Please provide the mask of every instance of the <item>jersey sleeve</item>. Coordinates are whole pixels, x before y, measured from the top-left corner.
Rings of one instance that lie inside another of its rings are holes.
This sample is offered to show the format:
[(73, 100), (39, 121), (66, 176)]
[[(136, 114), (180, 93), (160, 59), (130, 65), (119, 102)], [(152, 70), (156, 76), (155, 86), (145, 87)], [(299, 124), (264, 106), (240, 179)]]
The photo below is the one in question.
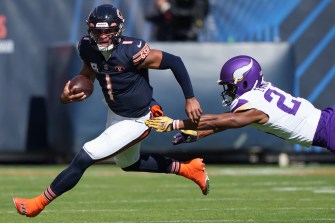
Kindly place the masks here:
[(251, 109), (251, 102), (246, 99), (245, 99), (240, 98), (236, 100), (234, 104), (233, 102), (232, 105), (230, 107), (230, 111), (233, 112), (237, 112), (246, 110)]
[(252, 109), (262, 110), (263, 107), (267, 105), (265, 104), (264, 103), (264, 96), (262, 91), (257, 90), (253, 90), (244, 94), (237, 99), (231, 104), (230, 109), (231, 112), (237, 112)]
[(77, 46), (78, 52), (79, 55), (82, 60), (86, 65), (90, 66), (89, 57), (90, 59), (89, 53), (90, 47), (91, 49), (89, 37), (85, 36), (79, 41)]
[(140, 39), (133, 39), (130, 41), (123, 41), (122, 45), (123, 44), (129, 44), (129, 48), (128, 46), (129, 52), (128, 51), (129, 55), (130, 56), (132, 61), (135, 66), (145, 60), (145, 59), (148, 55), (150, 51), (150, 47), (149, 46), (144, 40)]

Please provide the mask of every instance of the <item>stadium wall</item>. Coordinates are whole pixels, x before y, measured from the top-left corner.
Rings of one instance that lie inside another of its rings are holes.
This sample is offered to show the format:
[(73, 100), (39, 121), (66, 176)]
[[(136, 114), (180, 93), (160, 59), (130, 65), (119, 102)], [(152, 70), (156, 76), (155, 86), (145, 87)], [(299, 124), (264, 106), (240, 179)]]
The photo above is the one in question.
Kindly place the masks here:
[[(94, 6), (104, 3), (112, 3), (121, 9), (126, 18), (126, 29), (124, 34), (142, 38), (150, 42), (150, 26), (144, 18), (147, 7), (151, 0), (122, 1), (118, 0), (36, 0), (32, 1), (16, 0), (0, 0), (0, 7), (0, 125), (0, 162), (12, 159), (5, 154), (21, 155), (26, 160), (37, 160), (46, 161), (53, 153), (68, 154), (78, 149), (82, 141), (95, 136), (104, 126), (105, 111), (98, 109), (94, 114), (96, 118), (92, 124), (99, 123), (99, 127), (94, 130), (95, 135), (84, 129), (77, 130), (76, 122), (71, 124), (72, 110), (84, 118), (86, 114), (81, 112), (81, 105), (69, 105), (62, 117), (50, 108), (50, 104), (59, 102), (56, 96), (61, 91), (49, 79), (56, 78), (59, 84), (66, 80), (66, 76), (58, 76), (57, 72), (70, 76), (75, 74), (79, 65), (74, 46), (80, 37), (87, 33), (85, 22), (87, 15)], [(294, 72), (287, 81), (289, 91), (292, 83), (294, 95), (299, 95), (310, 100), (319, 108), (334, 104), (331, 90), (335, 80), (334, 58), (335, 40), (334, 15), (335, 1), (327, 0), (292, 1), (288, 5), (286, 0), (276, 0), (270, 1), (258, 0), (252, 1), (210, 0), (211, 12), (201, 35), (201, 40), (208, 43), (196, 43), (194, 54), (188, 53), (190, 45), (182, 43), (168, 44), (151, 43), (152, 47), (161, 47), (182, 56), (190, 71), (197, 95), (206, 112), (221, 112), (219, 89), (215, 87), (218, 71), (224, 60), (231, 56), (221, 50), (217, 56), (217, 49), (233, 48), (238, 45), (246, 46), (244, 42), (253, 41), (248, 44), (258, 47), (250, 53), (260, 52), (265, 42), (286, 45), (294, 53), (289, 55), (289, 65), (294, 64)], [(228, 148), (219, 146), (224, 145), (239, 153), (241, 145), (258, 150), (255, 145), (269, 136), (259, 135), (261, 133), (240, 134), (236, 143), (231, 143), (231, 139), (237, 135), (237, 129), (208, 138), (196, 144), (171, 147), (170, 143), (172, 135), (168, 133), (159, 135), (153, 132), (143, 146), (150, 150), (155, 149), (180, 152), (187, 151), (194, 147), (197, 152), (209, 147), (210, 151), (218, 150), (226, 152)], [(163, 79), (163, 75), (152, 72), (152, 83), (155, 87), (155, 93), (168, 113), (174, 116), (183, 117), (183, 101), (179, 96), (182, 91), (174, 90), (176, 95), (171, 102), (162, 89), (171, 92), (171, 88), (167, 89), (162, 85), (163, 80), (170, 84), (173, 89), (178, 89), (171, 74), (165, 75), (171, 79)], [(235, 43), (223, 44), (228, 41), (219, 37), (226, 36), (220, 32), (229, 34), (233, 31), (248, 31), (244, 25), (251, 30), (244, 39), (234, 38)], [(295, 152), (309, 153), (315, 151), (325, 151), (314, 148), (297, 148)], [(97, 90), (90, 100), (83, 102), (84, 108), (90, 101), (100, 100)], [(64, 56), (62, 61), (51, 61), (52, 54)], [(206, 64), (195, 60), (211, 56), (212, 64), (205, 60)], [(272, 38), (257, 38), (268, 33), (272, 34), (272, 30), (276, 30)], [(282, 61), (276, 51), (264, 59), (275, 57)], [(239, 12), (243, 9), (243, 16), (233, 16), (232, 12)], [(59, 66), (55, 71), (50, 69), (57, 62)], [(266, 19), (261, 19), (259, 12), (255, 10), (256, 7)], [(282, 148), (290, 150), (290, 145), (285, 144)], [(62, 118), (52, 120), (55, 114)], [(47, 101), (52, 97), (56, 101)], [(260, 61), (266, 66), (267, 62)], [(78, 140), (77, 135), (83, 138)], [(199, 76), (194, 76), (199, 71)], [(274, 71), (283, 69), (280, 67)], [(28, 154), (34, 154), (33, 158)], [(252, 134), (256, 134), (255, 139)]]

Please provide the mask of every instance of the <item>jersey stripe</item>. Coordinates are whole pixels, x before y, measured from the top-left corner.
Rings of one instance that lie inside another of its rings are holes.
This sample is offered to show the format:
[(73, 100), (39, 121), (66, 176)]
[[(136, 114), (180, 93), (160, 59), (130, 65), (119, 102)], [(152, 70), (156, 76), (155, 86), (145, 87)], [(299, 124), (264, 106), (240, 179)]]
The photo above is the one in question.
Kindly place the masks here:
[(148, 44), (145, 44), (143, 48), (136, 54), (133, 57), (133, 62), (135, 65), (139, 63), (145, 59), (148, 55), (150, 51), (150, 48)]

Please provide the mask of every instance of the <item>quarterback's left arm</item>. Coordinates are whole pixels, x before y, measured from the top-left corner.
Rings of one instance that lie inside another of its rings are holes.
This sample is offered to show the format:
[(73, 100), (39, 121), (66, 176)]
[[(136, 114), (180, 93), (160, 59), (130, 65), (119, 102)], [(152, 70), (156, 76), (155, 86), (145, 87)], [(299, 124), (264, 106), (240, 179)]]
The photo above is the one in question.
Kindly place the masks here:
[(175, 77), (182, 89), (184, 96), (186, 100), (186, 104), (185, 111), (188, 117), (193, 122), (197, 121), (200, 117), (202, 110), (198, 101), (194, 95), (192, 86), (189, 75), (185, 66), (183, 62), (180, 57), (170, 54), (160, 50), (151, 49), (146, 57), (138, 66), (138, 68), (157, 69), (171, 69)]

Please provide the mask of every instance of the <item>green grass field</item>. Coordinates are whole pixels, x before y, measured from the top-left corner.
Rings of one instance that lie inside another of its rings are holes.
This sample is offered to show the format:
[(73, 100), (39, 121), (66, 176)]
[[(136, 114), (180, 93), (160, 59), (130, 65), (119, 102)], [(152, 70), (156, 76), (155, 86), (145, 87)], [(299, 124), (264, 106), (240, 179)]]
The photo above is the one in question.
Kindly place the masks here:
[(75, 188), (57, 199), (47, 207), (38, 217), (30, 219), (17, 214), (12, 202), (12, 196), (29, 197), (37, 195), (45, 189), (53, 179), (65, 166), (0, 166), (0, 222), (12, 223), (29, 222), (60, 222), (64, 223), (81, 222), (93, 223), (122, 222), (159, 222), (163, 223), (214, 222), (335, 222), (335, 165), (320, 166), (315, 165), (281, 168), (273, 166), (207, 166), (207, 170), (210, 177), (211, 189), (209, 196), (203, 196), (198, 188), (193, 182), (175, 175), (140, 173), (126, 173), (111, 164), (101, 164), (90, 167), (82, 179)]

